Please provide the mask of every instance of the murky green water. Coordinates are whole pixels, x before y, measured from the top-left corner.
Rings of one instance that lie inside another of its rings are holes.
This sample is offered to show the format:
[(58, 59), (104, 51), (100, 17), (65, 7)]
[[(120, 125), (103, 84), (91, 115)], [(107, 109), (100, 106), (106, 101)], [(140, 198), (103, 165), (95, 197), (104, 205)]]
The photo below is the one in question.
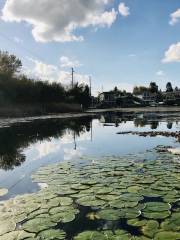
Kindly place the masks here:
[(65, 120), (54, 119), (20, 123), (14, 123), (0, 129), (0, 140), (2, 144), (0, 148), (2, 174), (0, 178), (0, 200), (6, 200), (0, 203), (0, 239), (72, 239), (76, 240), (105, 239), (115, 240), (120, 239), (180, 239), (180, 157), (159, 151), (158, 145), (169, 146), (179, 146), (175, 139), (162, 137), (150, 138), (128, 135), (118, 135), (117, 132), (134, 130), (142, 131), (155, 130), (178, 131), (179, 123), (172, 118), (152, 116), (131, 116), (115, 114), (106, 114), (93, 118), (89, 117)]

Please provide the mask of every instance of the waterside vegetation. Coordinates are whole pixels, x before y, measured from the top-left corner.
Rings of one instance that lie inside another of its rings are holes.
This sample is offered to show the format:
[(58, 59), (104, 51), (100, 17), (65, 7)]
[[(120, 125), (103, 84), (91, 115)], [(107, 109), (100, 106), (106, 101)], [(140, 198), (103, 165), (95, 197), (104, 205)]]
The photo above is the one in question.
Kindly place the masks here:
[(22, 62), (16, 56), (12, 55), (7, 52), (0, 52), (0, 116), (21, 116), (46, 114), (50, 113), (67, 112), (79, 112), (88, 107), (90, 103), (90, 94), (88, 85), (85, 85), (76, 83), (72, 86), (65, 87), (61, 84), (56, 82), (50, 83), (47, 78), (47, 81), (43, 81), (38, 79), (31, 78), (27, 76), (22, 73)]

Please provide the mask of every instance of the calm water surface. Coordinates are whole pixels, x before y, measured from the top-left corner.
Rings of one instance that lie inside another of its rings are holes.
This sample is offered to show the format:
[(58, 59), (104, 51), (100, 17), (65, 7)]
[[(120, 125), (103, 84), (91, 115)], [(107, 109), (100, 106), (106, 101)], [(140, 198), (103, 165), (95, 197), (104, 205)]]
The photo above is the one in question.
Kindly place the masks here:
[(111, 155), (137, 154), (153, 148), (158, 145), (173, 146), (180, 146), (174, 138), (158, 137), (153, 138), (149, 137), (142, 137), (130, 135), (118, 135), (117, 133), (121, 131), (180, 131), (180, 121), (173, 117), (160, 117), (153, 115), (144, 116), (142, 113), (136, 116), (111, 113), (107, 113), (93, 117), (86, 117), (66, 119), (39, 119), (32, 121), (20, 121), (14, 120), (8, 121), (1, 118), (0, 125), (0, 186), (9, 189), (9, 194), (4, 197), (5, 200), (18, 194), (29, 193), (37, 191), (39, 187), (37, 184), (31, 182), (31, 174), (41, 166), (62, 161), (75, 161), (80, 158), (86, 156), (97, 157)]

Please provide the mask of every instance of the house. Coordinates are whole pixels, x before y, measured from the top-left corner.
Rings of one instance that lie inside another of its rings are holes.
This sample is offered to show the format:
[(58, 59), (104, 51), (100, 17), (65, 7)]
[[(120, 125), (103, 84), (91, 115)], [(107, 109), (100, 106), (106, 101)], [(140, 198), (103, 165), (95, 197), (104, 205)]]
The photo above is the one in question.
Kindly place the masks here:
[(98, 99), (99, 99), (99, 103), (104, 105), (113, 106), (116, 104), (116, 100), (118, 96), (116, 92), (112, 91), (108, 92), (103, 92), (99, 94)]
[(156, 93), (149, 92), (151, 91), (147, 91), (143, 93), (142, 96), (142, 100), (146, 103), (144, 104), (149, 104), (154, 103), (158, 101), (158, 93), (154, 92)]
[(128, 107), (140, 104), (139, 102), (142, 100), (138, 99), (139, 98), (134, 99), (135, 97), (130, 93), (118, 91), (110, 91), (108, 92), (103, 92), (99, 94), (98, 99), (99, 103), (99, 107)]

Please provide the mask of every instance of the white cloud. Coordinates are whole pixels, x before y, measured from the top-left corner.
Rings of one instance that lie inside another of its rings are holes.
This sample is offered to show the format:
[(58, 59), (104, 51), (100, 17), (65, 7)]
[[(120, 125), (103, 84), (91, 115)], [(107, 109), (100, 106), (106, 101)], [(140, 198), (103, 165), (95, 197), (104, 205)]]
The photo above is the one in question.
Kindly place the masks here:
[[(71, 83), (71, 72), (65, 71), (58, 67), (54, 65), (48, 64), (36, 59), (28, 58), (28, 59), (32, 65), (31, 67), (24, 67), (23, 72), (29, 76), (30, 77), (36, 78), (42, 80), (49, 81), (50, 83), (55, 82), (62, 83), (60, 84), (66, 85), (70, 85)], [(89, 76), (87, 75), (76, 73), (74, 73), (74, 83), (78, 83), (77, 82), (80, 84), (84, 83), (85, 84), (89, 83)]]
[(74, 159), (74, 158), (78, 158), (82, 157), (83, 153), (83, 151), (86, 149), (84, 148), (80, 147), (75, 150), (75, 149), (64, 148), (64, 160), (68, 161)]
[(50, 82), (56, 81), (58, 78), (59, 73), (58, 75), (59, 70), (57, 66), (49, 64), (47, 64), (39, 60), (33, 59), (30, 58), (29, 60), (33, 63), (33, 67), (32, 68), (27, 74), (40, 79), (44, 80), (48, 80)]
[(160, 70), (158, 71), (157, 71), (156, 75), (159, 76), (165, 76), (165, 75), (164, 71)]
[(119, 8), (117, 9), (119, 9), (119, 13), (123, 16), (126, 17), (130, 15), (130, 8), (125, 5), (126, 4), (122, 2), (122, 3), (119, 4)]
[(106, 10), (109, 4), (112, 0), (56, 0), (7, 0), (2, 11), (2, 19), (5, 21), (12, 21), (20, 22), (24, 21), (32, 25), (32, 33), (36, 41), (43, 42), (57, 41), (59, 42), (82, 41), (84, 36), (76, 34), (76, 31), (80, 29), (89, 27), (93, 27), (97, 29), (101, 27), (109, 27), (113, 24), (117, 17), (117, 13), (114, 9)]
[(174, 25), (180, 21), (180, 8), (178, 9), (176, 9), (178, 10), (174, 12), (170, 15), (171, 19), (169, 23), (170, 25)]
[(179, 42), (175, 44), (172, 44), (169, 48), (165, 53), (165, 56), (163, 60), (161, 61), (165, 63), (174, 62), (180, 62), (180, 42)]
[[(70, 85), (72, 80), (71, 75), (71, 73), (66, 71), (62, 71), (62, 69), (59, 73), (59, 76), (58, 81), (62, 83), (64, 85)], [(74, 83), (78, 83), (77, 82), (80, 84), (87, 84), (89, 80), (89, 76), (87, 75), (86, 75), (75, 73), (74, 76)]]
[(62, 56), (60, 59), (60, 65), (62, 68), (66, 68), (79, 67), (81, 66), (80, 62), (77, 60), (72, 60), (65, 56)]

